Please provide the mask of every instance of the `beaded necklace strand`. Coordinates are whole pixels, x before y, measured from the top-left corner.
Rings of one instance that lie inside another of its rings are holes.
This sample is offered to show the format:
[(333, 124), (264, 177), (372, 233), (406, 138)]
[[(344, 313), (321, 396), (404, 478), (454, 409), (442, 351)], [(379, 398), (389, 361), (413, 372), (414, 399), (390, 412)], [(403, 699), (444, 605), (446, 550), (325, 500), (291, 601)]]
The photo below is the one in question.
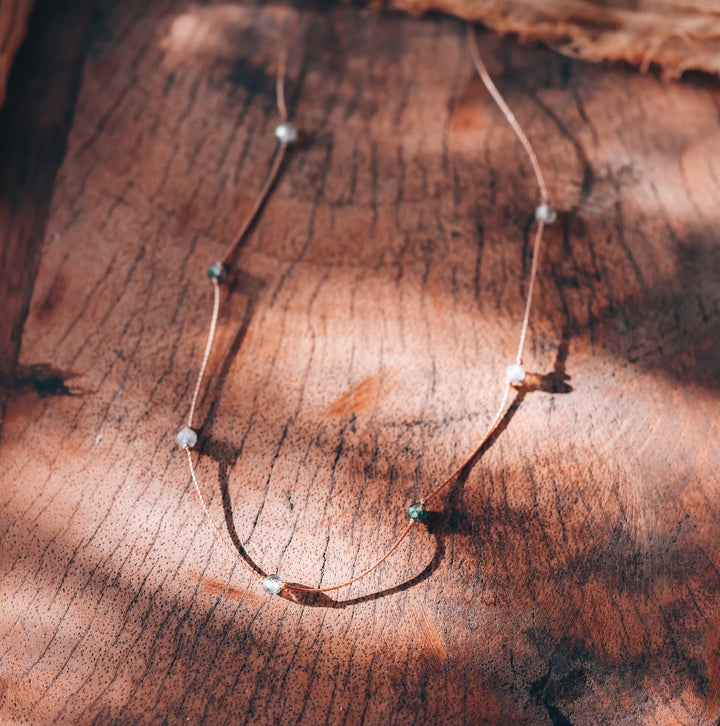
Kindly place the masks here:
[(285, 81), (287, 65), (287, 46), (280, 51), (276, 80), (276, 102), (280, 122), (275, 131), (277, 146), (273, 162), (254, 204), (224, 255), (208, 269), (208, 274), (213, 290), (213, 305), (206, 345), (192, 398), (186, 427), (177, 434), (177, 441), (186, 454), (191, 478), (203, 509), (218, 538), (237, 561), (250, 571), (268, 594), (276, 595), (283, 592), (314, 593), (326, 593), (346, 587), (367, 576), (392, 555), (414, 527), (427, 521), (427, 505), (454, 481), (493, 435), (507, 411), (510, 393), (521, 386), (526, 374), (523, 365), (523, 355), (538, 269), (538, 262), (545, 226), (553, 223), (557, 217), (556, 211), (549, 204), (549, 197), (543, 174), (533, 148), (517, 120), (490, 77), (480, 55), (474, 29), (468, 24), (467, 38), (471, 58), (480, 78), (523, 146), (530, 160), (539, 190), (539, 204), (535, 211), (536, 226), (527, 294), (516, 359), (505, 368), (505, 383), (499, 407), (486, 432), (471, 456), (448, 477), (419, 500), (408, 507), (409, 521), (390, 548), (370, 567), (351, 579), (336, 585), (318, 588), (286, 582), (277, 573), (267, 574), (247, 562), (219, 528), (210, 512), (200, 487), (191, 450), (198, 442), (197, 433), (193, 426), (198, 401), (214, 341), (220, 309), (220, 286), (228, 277), (228, 262), (244, 239), (251, 226), (258, 216), (278, 176), (289, 146), (298, 139), (298, 130), (289, 117), (285, 101)]

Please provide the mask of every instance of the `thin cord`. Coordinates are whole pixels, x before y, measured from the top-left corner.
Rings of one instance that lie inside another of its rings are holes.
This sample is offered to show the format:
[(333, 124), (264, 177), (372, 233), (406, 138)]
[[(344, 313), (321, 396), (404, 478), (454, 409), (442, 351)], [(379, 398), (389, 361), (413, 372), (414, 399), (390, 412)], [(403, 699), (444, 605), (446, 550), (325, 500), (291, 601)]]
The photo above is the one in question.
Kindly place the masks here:
[(476, 69), (481, 79), (525, 149), (531, 162), (537, 181), (540, 190), (541, 202), (546, 203), (549, 198), (543, 174), (533, 148), (512, 111), (510, 109), (491, 78), (483, 62), (478, 49), (475, 31), (472, 25), (468, 24), (467, 29), (470, 54)]
[[(226, 264), (242, 241), (261, 210), (276, 180), (286, 155), (287, 144), (280, 141), (276, 150), (274, 161), (250, 211), (246, 216), (232, 242), (221, 259), (222, 263)], [(208, 336), (188, 415), (188, 428), (192, 429), (198, 400), (207, 368), (215, 337), (220, 307), (220, 293), (218, 280), (213, 277), (213, 305)], [(186, 452), (191, 477), (202, 507), (218, 538), (233, 556), (257, 578), (259, 574), (240, 556), (234, 546), (224, 537), (209, 510), (201, 490), (192, 459), (190, 449), (187, 445), (183, 447)], [(283, 123), (288, 122), (288, 116), (285, 95), (285, 82), (287, 67), (288, 48), (285, 44), (281, 49), (278, 61), (276, 85), (276, 103), (279, 115)]]
[(185, 445), (184, 450), (186, 451), (190, 473), (197, 494), (204, 511), (215, 532), (217, 537), (235, 559), (239, 561), (244, 567), (260, 581), (263, 579), (255, 569), (250, 566), (244, 558), (238, 556), (238, 552), (231, 542), (224, 536), (215, 521), (210, 512), (200, 488), (192, 459), (192, 455), (189, 447)]
[[(263, 206), (272, 188), (282, 166), (287, 150), (287, 144), (280, 142), (276, 151), (275, 158), (264, 183), (257, 197), (253, 206), (221, 259), (222, 263), (227, 263), (244, 238)], [(285, 86), (289, 48), (287, 44), (283, 44), (279, 52), (276, 79), (276, 103), (278, 114), (282, 123), (287, 123), (289, 119), (285, 96)], [(297, 17), (293, 27), (297, 26)]]
[(277, 149), (274, 161), (263, 186), (260, 191), (251, 210), (245, 218), (234, 239), (228, 247), (221, 259), (222, 263), (227, 263), (243, 240), (262, 208), (275, 182), (280, 170), (286, 154), (287, 148), (286, 144), (280, 143)]
[(539, 255), (542, 242), (542, 236), (544, 228), (544, 223), (538, 220), (538, 226), (536, 232), (532, 256), (531, 270), (525, 307), (516, 359), (518, 365), (522, 364), (523, 353), (525, 344), (534, 291), (537, 274)]
[[(250, 211), (245, 218), (229, 247), (221, 258), (221, 262), (225, 265), (243, 240), (252, 224), (262, 208), (276, 180), (286, 155), (287, 144), (280, 142), (276, 151), (274, 161)], [(200, 370), (193, 395), (188, 420), (188, 427), (193, 429), (193, 421), (197, 403), (214, 339), (219, 310), (219, 287), (217, 279), (212, 279), (214, 287), (214, 295), (213, 310), (209, 333)], [(287, 122), (288, 118), (285, 96), (285, 82), (287, 67), (288, 48), (285, 44), (281, 49), (278, 61), (276, 85), (276, 103), (279, 114), (283, 122)]]
[(278, 67), (276, 79), (276, 99), (279, 115), (283, 123), (288, 121), (288, 114), (285, 99), (285, 82), (287, 66), (288, 52), (289, 50), (287, 45), (283, 45), (281, 49), (278, 61)]
[[(479, 76), (525, 149), (531, 162), (539, 189), (542, 204), (546, 204), (549, 198), (547, 188), (541, 168), (535, 152), (526, 135), (491, 78), (480, 55), (475, 31), (472, 25), (468, 24), (467, 29), (470, 54)], [(522, 360), (537, 274), (538, 262), (544, 227), (544, 223), (539, 220), (534, 241), (531, 270), (525, 307), (516, 359), (518, 365), (522, 365)]]
[[(535, 152), (527, 137), (490, 77), (480, 56), (473, 27), (468, 23), (468, 43), (472, 60), (481, 79), (525, 149), (531, 162), (539, 189), (541, 201), (544, 205), (548, 200), (547, 187)], [(287, 149), (287, 143), (280, 143), (270, 170), (252, 208), (248, 214), (222, 260), (226, 263), (242, 241), (262, 208), (280, 171)], [(500, 404), (496, 414), (482, 439), (471, 455), (446, 479), (420, 500), (422, 506), (430, 502), (459, 477), (461, 473), (474, 459), (493, 435), (505, 415), (509, 396), (514, 387), (509, 381), (505, 386)], [(516, 361), (521, 366), (537, 275), (539, 255), (545, 223), (539, 219), (533, 246), (531, 269)], [(330, 587), (318, 588), (284, 582), (281, 586), (284, 590), (308, 593), (326, 593), (346, 587), (369, 575), (392, 555), (416, 525), (417, 520), (411, 520), (388, 551), (370, 567), (350, 580)], [(208, 337), (190, 408), (188, 425), (191, 429), (201, 387), (206, 371), (215, 336), (220, 304), (218, 279), (213, 279), (213, 306)], [(221, 531), (210, 512), (201, 490), (193, 462), (190, 446), (184, 445), (192, 480), (203, 509), (217, 536), (228, 550), (256, 579), (263, 580), (259, 572), (248, 563)], [(288, 48), (283, 45), (278, 60), (276, 84), (276, 100), (278, 113), (283, 123), (288, 123), (288, 115), (285, 97), (285, 81), (287, 68)]]
[(219, 286), (217, 280), (213, 278), (213, 307), (209, 332), (200, 369), (193, 395), (190, 409), (188, 417), (188, 427), (193, 429), (193, 421), (199, 394), (206, 370), (212, 346), (214, 341), (217, 321), (219, 312), (220, 303)]
[(416, 522), (411, 520), (409, 523), (390, 549), (373, 565), (359, 575), (348, 581), (340, 584), (324, 588), (314, 588), (300, 585), (285, 583), (284, 588), (290, 590), (312, 593), (325, 593), (343, 588), (363, 578), (372, 572), (391, 556), (414, 527)]
[(444, 481), (421, 499), (422, 504), (427, 504), (443, 491), (446, 487), (456, 480), (460, 474), (470, 463), (474, 459), (476, 455), (483, 447), (493, 434), (504, 415), (507, 402), (512, 386), (508, 383), (505, 387), (501, 402), (494, 419), (488, 428), (486, 433), (472, 454)]

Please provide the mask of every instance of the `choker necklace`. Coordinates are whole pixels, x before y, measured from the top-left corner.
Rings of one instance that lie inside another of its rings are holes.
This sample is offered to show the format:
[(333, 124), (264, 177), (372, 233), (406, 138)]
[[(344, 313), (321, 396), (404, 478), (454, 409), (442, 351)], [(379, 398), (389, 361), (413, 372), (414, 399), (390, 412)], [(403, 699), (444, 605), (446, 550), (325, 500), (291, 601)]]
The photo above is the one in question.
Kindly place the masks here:
[(440, 483), (436, 482), (432, 490), (408, 508), (408, 522), (393, 544), (372, 566), (353, 578), (336, 585), (316, 588), (283, 581), (277, 573), (267, 574), (250, 564), (219, 529), (207, 506), (199, 484), (191, 450), (197, 443), (198, 437), (193, 425), (198, 401), (215, 336), (220, 307), (220, 285), (228, 277), (228, 261), (243, 241), (250, 227), (259, 214), (278, 175), (289, 146), (298, 139), (298, 132), (288, 115), (285, 99), (285, 81), (287, 62), (287, 47), (282, 50), (279, 57), (276, 81), (276, 101), (280, 122), (274, 131), (278, 145), (270, 170), (254, 204), (226, 252), (207, 272), (213, 288), (213, 305), (206, 345), (191, 401), (187, 424), (177, 435), (177, 442), (186, 453), (191, 478), (203, 509), (217, 536), (234, 558), (249, 570), (268, 594), (293, 593), (324, 593), (347, 587), (371, 573), (391, 556), (415, 526), (424, 523), (427, 518), (427, 505), (454, 481), (488, 441), (507, 412), (507, 405), (511, 392), (521, 386), (524, 379), (523, 356), (538, 267), (538, 260), (545, 226), (553, 223), (558, 215), (550, 205), (546, 184), (536, 155), (527, 137), (490, 77), (480, 56), (473, 27), (468, 24), (468, 44), (471, 57), (480, 78), (523, 146), (530, 160), (539, 190), (539, 204), (535, 211), (536, 226), (527, 294), (515, 361), (505, 367), (505, 383), (499, 407), (496, 414), (472, 455), (446, 479)]

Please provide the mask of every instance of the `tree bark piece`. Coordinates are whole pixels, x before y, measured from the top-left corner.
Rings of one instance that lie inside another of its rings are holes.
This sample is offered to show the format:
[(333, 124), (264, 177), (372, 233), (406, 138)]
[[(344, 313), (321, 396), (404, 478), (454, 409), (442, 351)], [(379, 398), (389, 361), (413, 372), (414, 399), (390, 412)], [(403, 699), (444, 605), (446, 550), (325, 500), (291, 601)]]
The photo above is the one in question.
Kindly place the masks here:
[(720, 75), (720, 6), (713, 0), (690, 3), (673, 0), (625, 0), (609, 3), (590, 0), (472, 0), (381, 0), (381, 5), (400, 9), (417, 15), (432, 11), (446, 12), (467, 20), (484, 24), (502, 34), (511, 34), (527, 42), (544, 42), (566, 54), (594, 62), (609, 61), (625, 61), (646, 71), (652, 66), (659, 67), (667, 78), (676, 78), (688, 70), (699, 70)]
[(15, 72), (10, 79), (8, 102), (0, 111), (0, 222), (1, 255), (0, 261), (0, 427), (3, 419), (7, 397), (14, 389), (31, 387), (43, 393), (63, 390), (64, 384), (51, 364), (16, 369), (23, 327), (28, 310), (47, 221), (55, 176), (64, 155), (67, 135), (79, 86), (80, 71), (86, 44), (91, 2), (87, 1), (73, 3), (74, 15), (70, 17), (49, 0), (39, 3), (28, 41), (18, 53)]
[[(547, 231), (525, 361), (529, 381), (496, 441), (443, 501), (432, 521), (371, 576), (336, 596), (298, 603), (267, 595), (220, 547), (196, 499), (175, 435), (184, 422), (210, 319), (211, 291), (205, 270), (234, 233), (266, 175), (275, 145), (274, 71), (292, 7), (102, 0), (96, 14), (64, 160), (56, 178), (17, 366), (24, 371), (50, 365), (63, 386), (13, 390), (0, 446), (0, 721), (39, 723), (563, 724), (716, 723), (720, 680), (719, 410), (719, 91), (712, 83), (668, 83), (621, 68), (606, 70), (481, 35), (481, 51), (503, 94), (536, 147), (560, 220)], [(499, 400), (505, 366), (514, 356), (529, 271), (529, 233), (537, 195), (529, 162), (471, 68), (463, 24), (452, 18), (415, 19), (342, 6), (305, 14), (291, 53), (288, 99), (304, 141), (292, 152), (261, 217), (237, 259), (200, 408), (199, 475), (213, 513), (265, 570), (307, 585), (331, 584), (362, 570), (405, 526), (407, 505), (471, 453)]]
[(15, 56), (25, 37), (27, 26), (34, 4), (33, 0), (1, 0), (0, 5), (0, 107), (4, 101), (7, 83)]

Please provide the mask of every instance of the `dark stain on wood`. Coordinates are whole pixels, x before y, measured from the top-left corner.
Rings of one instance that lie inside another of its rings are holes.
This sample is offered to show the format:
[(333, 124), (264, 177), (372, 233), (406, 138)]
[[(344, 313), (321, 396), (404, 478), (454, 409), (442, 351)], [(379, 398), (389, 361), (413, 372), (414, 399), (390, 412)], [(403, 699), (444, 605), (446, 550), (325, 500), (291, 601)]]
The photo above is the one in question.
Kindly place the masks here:
[(48, 364), (35, 364), (28, 366), (16, 366), (14, 374), (10, 375), (0, 375), (0, 388), (17, 393), (29, 388), (35, 391), (41, 399), (46, 396), (68, 396), (81, 395), (83, 391), (68, 386), (68, 382), (80, 375), (74, 372), (65, 372), (54, 368)]
[(326, 412), (328, 416), (339, 417), (346, 416), (350, 414), (359, 414), (364, 413), (373, 408), (379, 395), (381, 386), (384, 381), (384, 376), (381, 372), (363, 380), (349, 391), (338, 398), (326, 408)]

